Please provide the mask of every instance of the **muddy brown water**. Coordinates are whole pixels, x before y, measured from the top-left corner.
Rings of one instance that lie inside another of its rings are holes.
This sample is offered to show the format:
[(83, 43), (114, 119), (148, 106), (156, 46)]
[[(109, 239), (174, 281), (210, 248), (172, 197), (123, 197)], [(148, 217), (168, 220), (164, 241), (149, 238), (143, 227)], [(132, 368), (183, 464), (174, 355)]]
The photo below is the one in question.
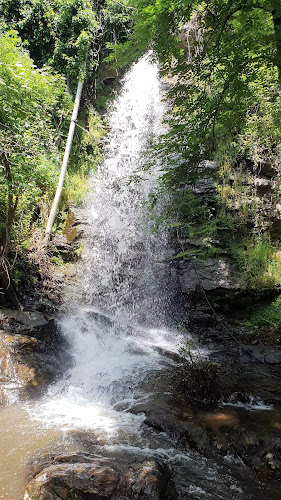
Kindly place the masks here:
[(26, 410), (19, 406), (15, 405), (0, 409), (0, 498), (7, 500), (21, 500), (23, 496), (23, 489), (27, 482), (27, 476), (30, 470), (32, 463), (38, 458), (55, 451), (72, 451), (78, 447), (74, 444), (69, 437), (67, 438), (63, 430), (52, 427), (42, 426), (42, 423), (32, 419)]

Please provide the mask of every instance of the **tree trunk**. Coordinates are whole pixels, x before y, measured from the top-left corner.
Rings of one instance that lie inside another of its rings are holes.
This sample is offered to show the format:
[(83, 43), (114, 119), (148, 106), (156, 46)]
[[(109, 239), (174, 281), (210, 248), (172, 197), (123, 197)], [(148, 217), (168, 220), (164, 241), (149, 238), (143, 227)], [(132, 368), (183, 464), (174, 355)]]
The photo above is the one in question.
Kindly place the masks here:
[(5, 173), (7, 181), (8, 191), (8, 204), (6, 214), (6, 222), (4, 234), (2, 236), (0, 243), (1, 248), (1, 252), (0, 263), (2, 258), (5, 258), (8, 253), (9, 249), (11, 231), (14, 220), (16, 210), (18, 201), (18, 196), (14, 196), (11, 190), (12, 184), (12, 175), (9, 162), (7, 157), (4, 152), (2, 155), (3, 162), (5, 169)]
[(46, 229), (45, 236), (45, 244), (49, 243), (52, 228), (57, 210), (61, 195), (68, 162), (72, 143), (75, 127), (76, 122), (78, 114), (83, 86), (83, 82), (79, 81), (78, 83), (75, 101), (74, 104), (72, 116), (70, 124), (66, 146), (62, 165), (57, 189), (49, 217)]

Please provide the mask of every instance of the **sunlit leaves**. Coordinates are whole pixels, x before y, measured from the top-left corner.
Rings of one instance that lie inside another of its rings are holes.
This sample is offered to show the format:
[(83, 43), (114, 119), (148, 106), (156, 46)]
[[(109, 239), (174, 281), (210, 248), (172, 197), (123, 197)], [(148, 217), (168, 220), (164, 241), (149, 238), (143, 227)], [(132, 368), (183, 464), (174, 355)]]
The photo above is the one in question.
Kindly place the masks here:
[(17, 214), (24, 213), (26, 222), (25, 231), (29, 228), (28, 220), (32, 221), (33, 213), (38, 207), (42, 196), (47, 192), (51, 195), (56, 183), (59, 167), (60, 155), (57, 151), (61, 133), (65, 131), (65, 120), (69, 115), (71, 108), (71, 100), (65, 91), (65, 83), (62, 76), (49, 74), (46, 69), (41, 71), (35, 67), (27, 52), (21, 46), (20, 41), (14, 32), (0, 36), (0, 77), (2, 84), (0, 88), (0, 148), (1, 162), (6, 166), (0, 170), (0, 181), (1, 185), (0, 204), (2, 208), (1, 224), (4, 229), (8, 193), (13, 196), (13, 201), (17, 200)]

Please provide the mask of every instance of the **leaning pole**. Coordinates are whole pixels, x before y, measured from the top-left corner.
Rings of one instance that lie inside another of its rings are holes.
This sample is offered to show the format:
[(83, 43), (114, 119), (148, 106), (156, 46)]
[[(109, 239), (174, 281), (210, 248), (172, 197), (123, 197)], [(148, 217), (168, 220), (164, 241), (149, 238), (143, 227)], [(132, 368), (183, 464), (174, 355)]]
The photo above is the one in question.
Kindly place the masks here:
[(56, 214), (62, 191), (66, 172), (73, 138), (74, 132), (80, 104), (81, 97), (83, 86), (83, 81), (79, 81), (78, 83), (74, 105), (70, 124), (69, 129), (68, 136), (63, 159), (60, 175), (56, 192), (48, 220), (45, 232), (45, 237), (44, 242), (47, 246), (50, 240), (51, 231), (53, 226)]

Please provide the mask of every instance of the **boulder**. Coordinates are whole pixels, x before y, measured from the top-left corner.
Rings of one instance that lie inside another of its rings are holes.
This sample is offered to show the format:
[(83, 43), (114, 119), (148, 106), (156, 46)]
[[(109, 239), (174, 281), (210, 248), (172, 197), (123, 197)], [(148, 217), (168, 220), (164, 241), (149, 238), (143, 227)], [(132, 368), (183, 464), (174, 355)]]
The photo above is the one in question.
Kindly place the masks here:
[[(42, 384), (44, 379), (42, 373), (33, 366), (24, 363), (23, 358), (26, 354), (32, 357), (32, 355), (36, 348), (37, 340), (32, 337), (26, 337), (18, 335), (11, 335), (0, 332), (0, 371), (2, 383), (9, 382), (14, 382), (20, 387), (35, 387)], [(6, 399), (1, 398), (2, 402), (6, 402)]]
[(41, 312), (35, 311), (24, 311), (12, 309), (2, 308), (0, 311), (0, 320), (2, 321), (6, 319), (6, 318), (14, 320), (26, 326), (31, 327), (37, 327), (45, 325), (49, 322), (48, 321)]
[(24, 500), (53, 500), (75, 498), (82, 500), (86, 499), (143, 500), (169, 500), (176, 499), (177, 495), (171, 481), (168, 469), (163, 465), (153, 460), (145, 460), (141, 462), (132, 461), (132, 463), (118, 460), (117, 464), (113, 459), (103, 458), (85, 453), (73, 454), (69, 453), (51, 458), (42, 462), (37, 468), (32, 479), (27, 486), (24, 496)]
[(130, 409), (131, 412), (137, 414), (141, 413), (145, 414), (144, 424), (159, 432), (164, 432), (179, 444), (185, 448), (190, 448), (205, 455), (209, 455), (211, 444), (211, 438), (210, 434), (204, 425), (202, 426), (200, 422), (196, 419), (194, 411), (183, 399), (177, 392), (174, 395), (175, 385), (172, 375), (173, 371), (165, 369), (156, 376), (147, 377), (144, 386), (148, 394), (153, 395), (144, 402), (137, 404)]
[(53, 382), (56, 377), (62, 374), (63, 369), (67, 369), (70, 362), (70, 358), (67, 348), (67, 344), (55, 322), (52, 320), (38, 328), (26, 329), (20, 329), (20, 333), (14, 333), (18, 331), (15, 324), (15, 331), (11, 329), (4, 330), (0, 330), (0, 404), (6, 404), (14, 399), (15, 388), (24, 397), (43, 386), (43, 384)]

